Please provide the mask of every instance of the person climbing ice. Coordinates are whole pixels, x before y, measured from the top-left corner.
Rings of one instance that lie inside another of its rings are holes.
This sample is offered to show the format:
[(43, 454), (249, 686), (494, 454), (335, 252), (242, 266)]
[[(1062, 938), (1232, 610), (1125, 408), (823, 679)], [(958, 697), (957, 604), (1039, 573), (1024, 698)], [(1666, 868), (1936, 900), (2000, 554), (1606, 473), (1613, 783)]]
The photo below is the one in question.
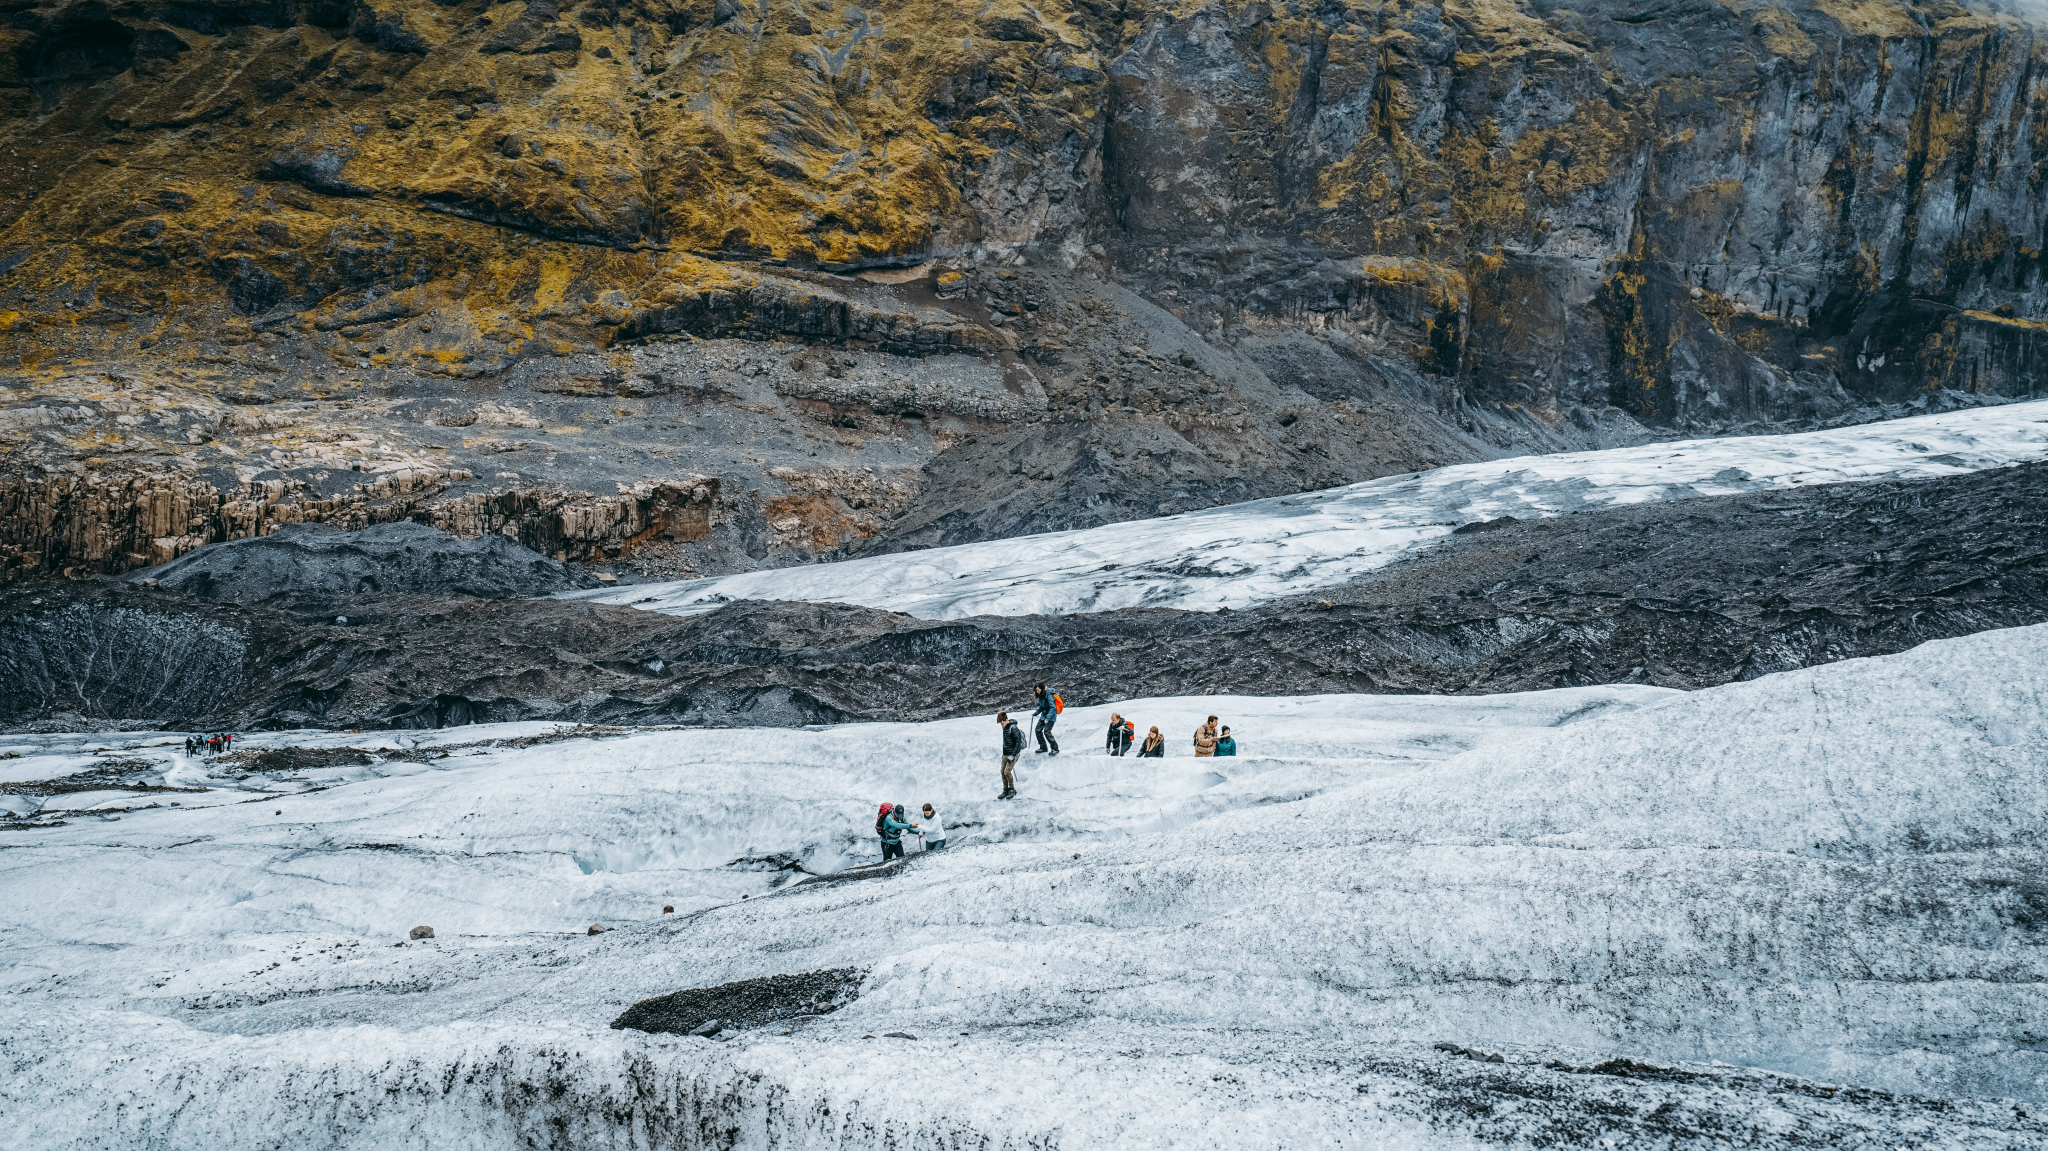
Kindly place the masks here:
[(907, 822), (903, 817), (904, 809), (902, 805), (884, 803), (875, 827), (882, 844), (883, 862), (904, 858), (902, 838), (904, 832), (915, 829), (916, 825)]
[(1035, 689), (1036, 702), (1034, 715), (1035, 721), (1034, 730), (1038, 744), (1035, 754), (1059, 755), (1059, 747), (1054, 734), (1054, 726), (1063, 708), (1063, 701), (1057, 693), (1049, 691), (1044, 683), (1038, 683)]
[(923, 833), (926, 849), (934, 851), (944, 849), (946, 842), (946, 834), (945, 829), (932, 803), (928, 802), (922, 806)]
[(1025, 746), (1025, 738), (1020, 726), (1003, 711), (998, 713), (996, 718), (1002, 730), (1001, 776), (1003, 788), (997, 799), (1012, 799), (1016, 794), (1014, 775), (1015, 765)]

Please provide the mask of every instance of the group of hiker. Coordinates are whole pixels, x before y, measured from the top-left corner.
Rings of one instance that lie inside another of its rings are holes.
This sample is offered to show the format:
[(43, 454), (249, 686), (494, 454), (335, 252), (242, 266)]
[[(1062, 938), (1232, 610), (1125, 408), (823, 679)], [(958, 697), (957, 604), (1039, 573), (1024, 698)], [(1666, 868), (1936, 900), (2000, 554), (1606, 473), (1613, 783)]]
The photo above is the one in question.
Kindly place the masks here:
[[(1218, 727), (1218, 716), (1211, 715), (1194, 733), (1194, 755), (1198, 757), (1217, 756), (1235, 756), (1238, 750), (1229, 726)], [(1135, 725), (1116, 712), (1111, 714), (1105, 751), (1112, 757), (1130, 754), (1135, 741)], [(1157, 726), (1152, 726), (1134, 754), (1138, 757), (1164, 757), (1165, 739)]]
[[(1105, 751), (1112, 756), (1126, 756), (1137, 742), (1136, 757), (1164, 758), (1166, 740), (1156, 725), (1151, 727), (1141, 744), (1136, 741), (1135, 725), (1119, 713), (1111, 714)], [(1053, 732), (1058, 718), (1065, 708), (1063, 699), (1041, 682), (1034, 687), (1034, 732), (1038, 745), (1035, 753), (1057, 756), (1060, 749)], [(1002, 730), (1001, 774), (1002, 790), (997, 799), (1013, 799), (1016, 795), (1014, 768), (1027, 743), (1019, 724), (1003, 710), (995, 717)], [(1210, 715), (1193, 735), (1195, 757), (1236, 756), (1237, 746), (1229, 726), (1218, 726), (1218, 716)]]
[[(901, 804), (883, 803), (876, 818), (875, 831), (882, 842), (883, 862), (904, 858), (907, 843), (927, 851), (945, 847), (945, 831), (932, 803), (923, 804), (922, 822), (913, 822)], [(1165, 738), (1157, 726), (1151, 726), (1142, 741), (1137, 739), (1135, 724), (1117, 712), (1110, 717), (1105, 750), (1111, 756), (1165, 757)], [(996, 798), (1005, 800), (1017, 797), (1015, 769), (1029, 742), (1019, 721), (1003, 710), (995, 716), (1001, 730), (1001, 792)], [(1042, 683), (1035, 685), (1032, 718), (1038, 753), (1056, 757), (1060, 751), (1054, 728), (1064, 709), (1064, 700)], [(1235, 756), (1238, 748), (1229, 726), (1219, 726), (1219, 717), (1211, 714), (1193, 733), (1193, 753), (1196, 757)]]
[(881, 840), (884, 862), (905, 857), (905, 837), (913, 838), (916, 849), (923, 851), (939, 850), (945, 847), (945, 830), (933, 804), (926, 802), (922, 808), (922, 823), (908, 822), (903, 804), (882, 803), (876, 822), (876, 831)]
[(235, 737), (233, 733), (190, 734), (184, 741), (185, 754), (189, 756), (194, 755), (215, 755), (231, 752)]
[[(904, 858), (907, 844), (918, 850), (935, 850), (945, 847), (945, 829), (932, 803), (922, 805), (922, 822), (912, 822), (902, 804), (882, 803), (874, 827), (881, 841), (884, 862)], [(1105, 747), (1107, 755), (1164, 758), (1166, 740), (1157, 726), (1151, 726), (1142, 741), (1137, 739), (1135, 724), (1118, 713), (1111, 713)], [(1054, 730), (1065, 701), (1043, 683), (1035, 684), (1032, 720), (1038, 755), (1059, 756), (1060, 750)], [(995, 715), (1001, 730), (1001, 800), (1016, 798), (1015, 767), (1029, 742), (1020, 723), (1004, 710)], [(1219, 717), (1211, 714), (1193, 733), (1193, 753), (1196, 757), (1235, 756), (1238, 748), (1229, 726), (1219, 726)]]

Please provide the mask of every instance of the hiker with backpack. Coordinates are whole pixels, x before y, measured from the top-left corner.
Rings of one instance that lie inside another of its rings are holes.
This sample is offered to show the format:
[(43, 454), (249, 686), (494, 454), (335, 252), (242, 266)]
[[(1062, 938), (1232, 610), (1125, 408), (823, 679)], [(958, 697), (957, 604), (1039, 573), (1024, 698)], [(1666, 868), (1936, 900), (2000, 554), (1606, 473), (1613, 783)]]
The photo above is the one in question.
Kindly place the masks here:
[(1106, 753), (1112, 757), (1125, 755), (1132, 745), (1134, 736), (1134, 726), (1119, 714), (1113, 713), (1110, 719), (1107, 737)]
[(1044, 683), (1038, 683), (1035, 689), (1036, 706), (1034, 714), (1035, 720), (1034, 730), (1038, 745), (1035, 754), (1048, 754), (1055, 756), (1059, 755), (1059, 747), (1053, 729), (1059, 714), (1063, 711), (1063, 700), (1055, 693), (1049, 692)]
[(1019, 725), (1003, 711), (998, 713), (996, 718), (1002, 730), (1002, 749), (1001, 774), (1003, 789), (997, 799), (1010, 799), (1015, 797), (1014, 767), (1025, 746), (1025, 738)]
[(899, 804), (883, 803), (876, 822), (877, 833), (881, 840), (884, 864), (893, 859), (902, 859), (904, 855), (902, 836), (904, 832), (915, 829), (916, 825), (906, 822), (903, 817), (904, 807)]
[(1157, 726), (1153, 726), (1149, 730), (1147, 737), (1137, 753), (1138, 757), (1163, 758), (1164, 752), (1164, 739)]
[(1210, 757), (1215, 755), (1219, 734), (1217, 730), (1217, 716), (1211, 715), (1204, 724), (1197, 728), (1194, 734), (1195, 757)]
[(1226, 756), (1234, 757), (1237, 753), (1236, 743), (1232, 736), (1230, 727), (1224, 726), (1217, 741), (1214, 754), (1219, 757)]

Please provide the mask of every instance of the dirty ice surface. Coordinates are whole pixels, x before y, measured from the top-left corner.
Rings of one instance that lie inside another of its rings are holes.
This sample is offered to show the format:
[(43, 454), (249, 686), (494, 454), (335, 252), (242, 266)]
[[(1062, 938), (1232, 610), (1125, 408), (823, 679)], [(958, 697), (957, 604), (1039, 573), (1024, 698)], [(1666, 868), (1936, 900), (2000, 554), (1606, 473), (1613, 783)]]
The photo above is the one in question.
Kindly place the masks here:
[(700, 613), (737, 599), (845, 602), (933, 619), (1089, 612), (1140, 606), (1214, 610), (1340, 584), (1471, 522), (1510, 516), (1527, 519), (1601, 507), (1848, 481), (1929, 478), (2048, 458), (2048, 400), (1895, 420), (1811, 433), (1698, 440), (1473, 463), (1119, 525), (1112, 530), (1085, 529), (807, 566), (565, 594), (673, 614)]
[[(2048, 1059), (2039, 1029), (2048, 1008), (2048, 626), (1994, 632), (1693, 693), (1625, 686), (1482, 697), (1197, 697), (1116, 705), (1169, 737), (1169, 759), (1108, 759), (1098, 749), (1108, 707), (1069, 711), (1058, 760), (1025, 755), (1020, 801), (994, 802), (996, 727), (988, 718), (811, 729), (607, 731), (532, 724), (423, 733), (257, 735), (252, 744), (371, 748), (375, 762), (260, 773), (246, 761), (185, 762), (163, 737), (10, 736), (0, 774), (37, 805), (0, 832), (0, 1147), (654, 1146), (1388, 1147), (1781, 1145), (2048, 1148)], [(701, 1038), (609, 1030), (631, 1002), (673, 990), (826, 968), (861, 968), (860, 996), (837, 1013)], [(875, 869), (871, 821), (880, 799), (939, 805), (949, 846)], [(31, 795), (115, 760), (158, 762), (194, 791)], [(1242, 756), (1193, 759), (1190, 731), (1212, 711), (1236, 728)]]

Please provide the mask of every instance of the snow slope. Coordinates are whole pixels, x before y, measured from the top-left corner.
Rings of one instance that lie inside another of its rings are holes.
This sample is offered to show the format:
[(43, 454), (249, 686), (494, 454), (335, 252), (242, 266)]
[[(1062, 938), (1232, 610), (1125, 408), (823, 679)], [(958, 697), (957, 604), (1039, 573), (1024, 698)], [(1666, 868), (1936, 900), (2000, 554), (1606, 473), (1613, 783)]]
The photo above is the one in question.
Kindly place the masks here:
[[(1184, 824), (1239, 804), (1295, 800), (1376, 773), (1403, 769), (1580, 717), (1679, 699), (1677, 690), (1625, 685), (1476, 698), (1411, 696), (1191, 697), (1068, 710), (1060, 725), (1068, 754), (1051, 761), (1028, 757), (1020, 772), (1027, 803), (996, 804), (998, 729), (991, 718), (802, 729), (666, 730), (592, 738), (567, 725), (524, 723), (365, 735), (319, 732), (248, 736), (252, 748), (280, 744), (449, 753), (449, 758), (312, 769), (284, 778), (225, 779), (222, 763), (177, 755), (178, 736), (18, 736), (0, 749), (26, 755), (0, 764), (7, 780), (60, 778), (114, 756), (162, 756), (175, 785), (218, 784), (207, 796), (93, 792), (40, 799), (9, 795), (5, 808), (69, 821), (0, 857), (0, 886), (95, 910), (115, 935), (165, 931), (219, 938), (278, 927), (387, 935), (423, 922), (454, 934), (581, 930), (593, 921), (643, 920), (667, 903), (684, 912), (772, 890), (801, 871), (828, 872), (878, 857), (871, 825), (878, 800), (942, 803), (945, 821), (975, 842), (1118, 837)], [(1173, 759), (1107, 758), (1099, 749), (1109, 713), (1120, 708), (1173, 734)], [(1224, 778), (1190, 755), (1192, 730), (1213, 710), (1229, 714), (1248, 750)], [(522, 748), (505, 746), (558, 729), (570, 739)], [(206, 847), (197, 853), (164, 850), (197, 837)], [(33, 906), (18, 905), (22, 927), (40, 918)]]
[[(723, 1147), (1652, 1146), (1800, 1145), (2048, 1148), (2048, 1124), (2021, 1114), (2048, 1097), (2038, 1021), (2048, 1015), (2048, 627), (2000, 631), (1694, 693), (1611, 687), (1474, 699), (1340, 697), (1140, 701), (1121, 709), (1170, 733), (1173, 759), (1109, 761), (1092, 747), (1106, 708), (1066, 716), (1068, 756), (1028, 762), (1022, 802), (995, 804), (987, 719), (797, 731), (661, 731), (492, 748), (436, 732), (450, 758), (335, 770), (354, 776), (268, 784), (325, 789), (190, 810), (160, 807), (16, 833), (1, 860), (0, 1111), (0, 1146), (719, 1146)], [(634, 1000), (684, 987), (844, 966), (866, 970), (860, 998), (837, 1014), (713, 1040), (610, 1031), (604, 1024)], [(858, 853), (877, 798), (939, 801), (955, 828), (948, 850), (828, 883), (721, 861), (779, 851), (823, 867)], [(1214, 710), (1260, 755), (1197, 761), (1187, 756), (1187, 729)], [(69, 772), (84, 741), (23, 737)], [(1503, 1055), (1492, 1065), (1435, 1050), (1438, 1040)], [(434, 922), (440, 939), (404, 944), (411, 923)], [(1658, 1062), (1667, 1072), (1599, 1062), (1611, 1054)], [(594, 917), (620, 930), (566, 935)], [(1740, 1072), (1712, 1059), (1813, 1078)]]
[(738, 598), (846, 602), (932, 619), (1102, 611), (1139, 606), (1213, 610), (1340, 584), (1471, 522), (1510, 516), (1527, 519), (1599, 507), (1837, 482), (1929, 478), (2048, 458), (2048, 400), (1789, 435), (1708, 439), (1473, 463), (1145, 521), (807, 566), (565, 595), (675, 614), (707, 611)]

